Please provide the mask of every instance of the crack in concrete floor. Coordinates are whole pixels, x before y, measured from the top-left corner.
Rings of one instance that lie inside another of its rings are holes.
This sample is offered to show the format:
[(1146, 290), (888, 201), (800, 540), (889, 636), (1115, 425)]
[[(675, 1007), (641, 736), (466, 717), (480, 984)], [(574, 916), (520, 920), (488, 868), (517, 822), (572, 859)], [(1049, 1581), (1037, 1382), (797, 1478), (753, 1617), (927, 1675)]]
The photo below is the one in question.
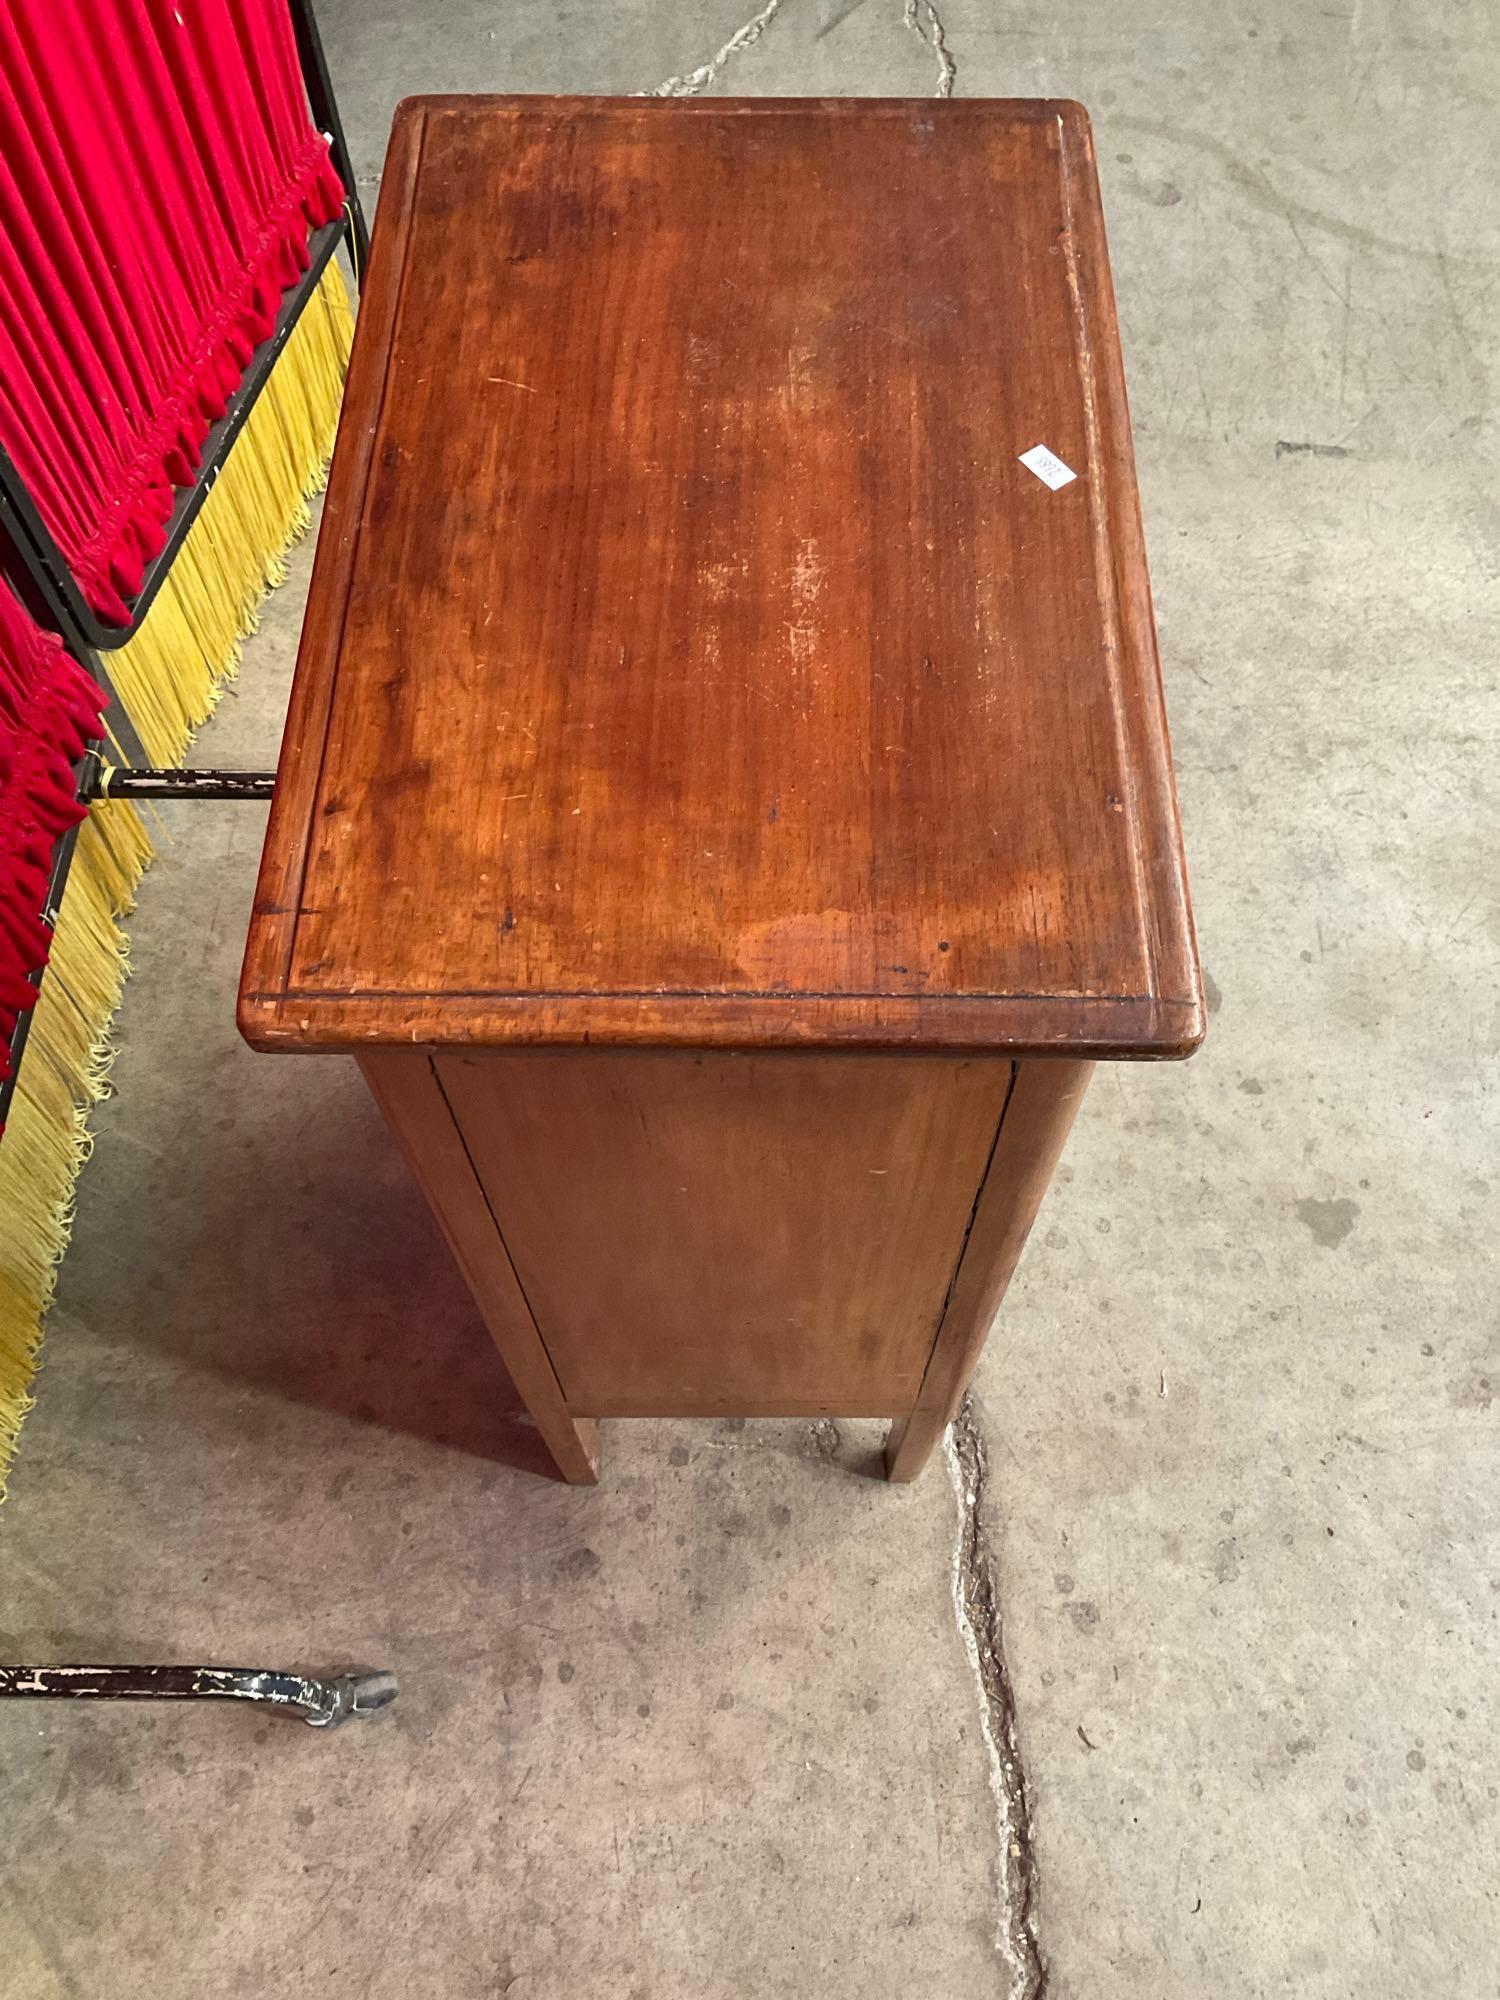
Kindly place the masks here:
[[(757, 42), (782, 9), (783, 0), (767, 0), (765, 5), (736, 29), (708, 61), (687, 72), (668, 77), (652, 89), (638, 94), (660, 97), (694, 96), (712, 88), (726, 64), (742, 51)], [(953, 96), (957, 73), (956, 60), (947, 44), (945, 25), (933, 0), (903, 0), (902, 24), (933, 53), (938, 68), (934, 95), (945, 100)]]
[(707, 62), (684, 74), (671, 76), (649, 91), (640, 94), (666, 98), (696, 95), (712, 87), (724, 65), (742, 50), (754, 44), (780, 11), (782, 0), (766, 0), (766, 4), (736, 30)]
[[(937, 61), (938, 78), (934, 94), (946, 100), (953, 95), (957, 72), (956, 62), (947, 45), (945, 26), (932, 0), (904, 0), (903, 24), (932, 51)], [(923, 14), (928, 25), (923, 26)]]
[(968, 1396), (944, 1439), (944, 1451), (959, 1513), (959, 1535), (953, 1558), (952, 1592), (956, 1624), (978, 1686), (981, 1730), (989, 1761), (998, 1826), (996, 1943), (1011, 1964), (1013, 2000), (1044, 2000), (1048, 1977), (1037, 1934), (1037, 1869), (1031, 1834), (1029, 1790), (1019, 1751), (1014, 1688), (1005, 1660), (996, 1566), (984, 1518), (989, 1471), (988, 1454)]

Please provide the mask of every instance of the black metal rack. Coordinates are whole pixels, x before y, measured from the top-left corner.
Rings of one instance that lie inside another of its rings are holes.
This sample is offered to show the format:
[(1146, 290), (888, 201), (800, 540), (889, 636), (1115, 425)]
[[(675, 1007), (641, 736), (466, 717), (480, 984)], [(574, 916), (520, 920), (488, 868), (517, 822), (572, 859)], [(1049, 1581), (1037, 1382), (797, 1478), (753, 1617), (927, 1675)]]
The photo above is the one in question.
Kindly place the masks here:
[(89, 605), (4, 448), (0, 445), (0, 522), (50, 621), (76, 653), (121, 648), (138, 632), (296, 324), (318, 286), (327, 265), (350, 231), (347, 215), (319, 230), (310, 241), (310, 264), (296, 286), (284, 292), (273, 331), (255, 351), (239, 385), (205, 440), (201, 466), (192, 486), (178, 490), (163, 547), (147, 567), (125, 626), (109, 626)]
[[(132, 760), (132, 769), (114, 773), (105, 760), (105, 738), (92, 743), (76, 768), (77, 798), (85, 804), (106, 796), (233, 798), (269, 797), (272, 781), (268, 775), (150, 771), (140, 741), (112, 686), (101, 655), (124, 645), (138, 630), (296, 324), (341, 244), (347, 243), (357, 286), (363, 283), (370, 237), (310, 0), (287, 0), (306, 92), (315, 124), (330, 140), (330, 157), (346, 191), (342, 215), (312, 236), (308, 269), (282, 297), (273, 332), (258, 346), (224, 413), (207, 435), (194, 483), (178, 493), (162, 550), (149, 565), (125, 626), (106, 625), (86, 601), (7, 453), (0, 446), (0, 567), (33, 617), (56, 632), (109, 697), (103, 720), (110, 741)], [(53, 930), (79, 835), (75, 825), (56, 843), (42, 919)], [(10, 1073), (0, 1084), (0, 1127), (7, 1118), (33, 1013), (29, 1008), (19, 1015), (9, 1043)], [(45, 969), (39, 968), (30, 981), (39, 990)]]

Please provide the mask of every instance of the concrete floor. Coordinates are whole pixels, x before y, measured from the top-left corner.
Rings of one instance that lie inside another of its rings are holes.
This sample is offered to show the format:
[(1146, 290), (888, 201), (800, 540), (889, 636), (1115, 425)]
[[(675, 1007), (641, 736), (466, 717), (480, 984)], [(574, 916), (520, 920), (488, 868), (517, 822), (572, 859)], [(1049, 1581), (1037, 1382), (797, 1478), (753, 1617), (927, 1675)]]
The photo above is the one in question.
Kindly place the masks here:
[[(225, 1711), (12, 1711), (0, 1719), (0, 1983), (11, 2000), (71, 1995), (592, 1996), (1001, 1996), (1044, 1990), (1055, 2000), (1493, 1996), (1500, 1988), (1496, 1730), (1500, 1541), (1496, 1325), (1496, 433), (1496, 46), (1482, 8), (1455, 0), (1206, 8), (1186, 0), (1080, 0), (1064, 9), (938, 0), (958, 93), (1076, 95), (1095, 112), (1198, 916), (1217, 1014), (1206, 1051), (1188, 1067), (1102, 1074), (978, 1379), (983, 1491), (942, 1468), (904, 1492), (863, 1477), (874, 1434), (798, 1424), (611, 1427), (606, 1483), (578, 1493), (534, 1476), (534, 1443), (419, 1202), (351, 1074), (254, 1057), (235, 1043), (231, 1000), (261, 829), (256, 808), (183, 813), (143, 896), (118, 1067), (3, 1528), (0, 1647), (11, 1656), (388, 1663), (403, 1679), (391, 1716), (328, 1739)], [(695, 69), (731, 38), (751, 2), (322, 0), (325, 40), (371, 196), (394, 100), (418, 89), (638, 90)], [(719, 90), (915, 94), (938, 83), (930, 8), (889, 0), (785, 0), (759, 40), (725, 61)], [(306, 575), (303, 557), (199, 756), (259, 764), (274, 753)], [(995, 1647), (1008, 1661), (1028, 1810), (1001, 1831), (991, 1786)], [(955, 1617), (953, 1565), (997, 1578), (1002, 1631)]]

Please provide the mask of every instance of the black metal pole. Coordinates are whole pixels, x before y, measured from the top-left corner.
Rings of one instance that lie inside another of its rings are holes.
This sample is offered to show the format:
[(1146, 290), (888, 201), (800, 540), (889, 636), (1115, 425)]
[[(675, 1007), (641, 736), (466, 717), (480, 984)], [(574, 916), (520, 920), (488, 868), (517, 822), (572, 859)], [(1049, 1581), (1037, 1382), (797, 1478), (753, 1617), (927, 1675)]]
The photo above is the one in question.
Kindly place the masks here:
[(355, 280), (362, 288), (369, 254), (369, 235), (359, 195), (354, 165), (345, 137), (311, 0), (289, 0), (289, 8), (307, 95), (314, 119), (331, 141), (331, 155), (345, 187), (350, 213), (350, 227), (356, 261)]
[(79, 793), (86, 800), (146, 799), (151, 800), (268, 801), (273, 795), (276, 774), (181, 768), (112, 767), (105, 764), (100, 767), (92, 789)]

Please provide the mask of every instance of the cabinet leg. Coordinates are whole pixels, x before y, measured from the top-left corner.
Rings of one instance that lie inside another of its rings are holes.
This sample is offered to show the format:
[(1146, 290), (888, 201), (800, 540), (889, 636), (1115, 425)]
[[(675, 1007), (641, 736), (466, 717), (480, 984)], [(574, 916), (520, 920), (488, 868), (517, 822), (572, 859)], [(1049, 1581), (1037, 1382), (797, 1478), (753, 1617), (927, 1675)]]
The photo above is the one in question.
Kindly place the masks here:
[(598, 1483), (599, 1471), (600, 1438), (598, 1420), (591, 1418), (573, 1418), (562, 1412), (545, 1424), (537, 1412), (533, 1411), (539, 1430), (564, 1479), (574, 1485), (590, 1485)]
[(944, 1425), (936, 1414), (914, 1412), (907, 1417), (898, 1420), (892, 1425), (885, 1447), (886, 1478), (893, 1483), (906, 1483), (915, 1479), (925, 1466), (942, 1432)]
[(429, 1056), (424, 1051), (382, 1050), (359, 1057), (360, 1068), (411, 1169), (427, 1197), (497, 1348), (564, 1480), (590, 1486), (598, 1481), (599, 1433), (596, 1419), (572, 1415)]
[(1017, 1062), (965, 1243), (914, 1407), (893, 1426), (886, 1447), (887, 1478), (907, 1483), (918, 1475), (958, 1408), (1021, 1253), (1092, 1072), (1092, 1063), (1043, 1057)]

